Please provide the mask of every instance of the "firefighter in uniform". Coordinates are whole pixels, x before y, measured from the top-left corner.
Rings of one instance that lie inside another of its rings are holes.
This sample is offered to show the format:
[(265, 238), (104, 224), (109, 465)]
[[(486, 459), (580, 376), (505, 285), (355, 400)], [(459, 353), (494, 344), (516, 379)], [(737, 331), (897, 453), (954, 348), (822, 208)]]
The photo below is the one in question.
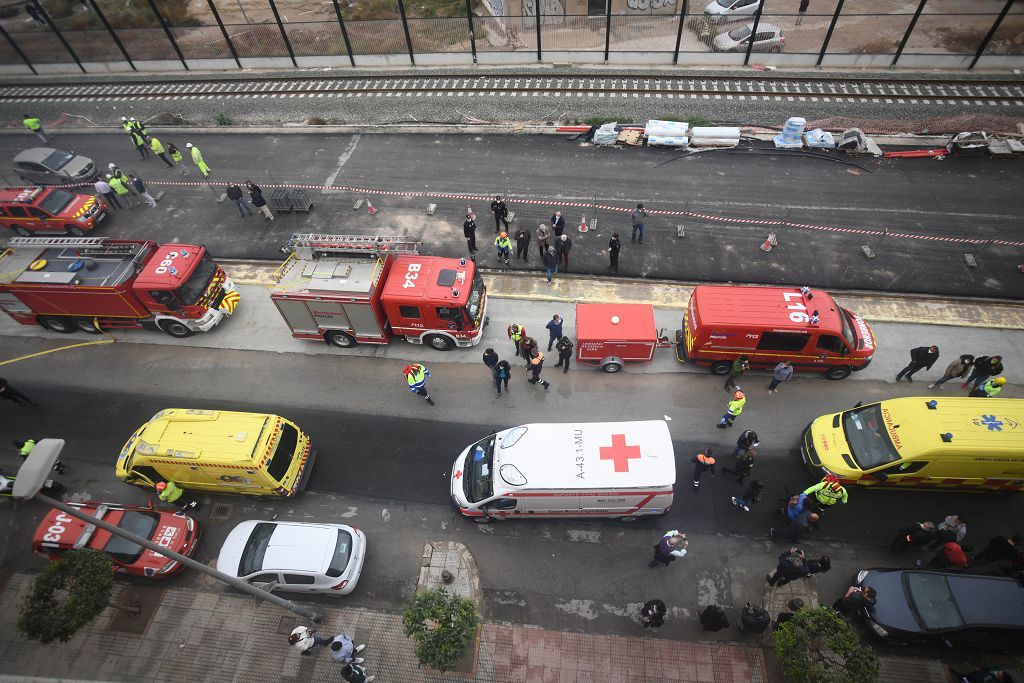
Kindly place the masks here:
[(516, 323), (512, 323), (507, 329), (507, 333), (510, 340), (513, 341), (515, 349), (515, 354), (518, 358), (521, 354), (520, 344), (525, 335), (525, 327), (522, 326)]
[(430, 372), (421, 364), (416, 363), (405, 367), (403, 373), (410, 388), (413, 393), (424, 397), (428, 404), (434, 405), (434, 401), (431, 398), (425, 387), (426, 379), (430, 376)]
[(837, 504), (846, 504), (848, 501), (848, 494), (846, 490), (835, 475), (828, 474), (822, 481), (806, 489), (803, 493), (808, 496), (813, 495), (818, 504), (819, 508), (823, 511)]
[(171, 479), (166, 482), (158, 482), (155, 486), (159, 498), (161, 502), (172, 504), (184, 510), (191, 508), (194, 509), (198, 508), (198, 503), (194, 501), (188, 503), (178, 502), (184, 494), (184, 490), (176, 485)]
[[(12, 442), (14, 446), (18, 451), (19, 455), (25, 460), (34, 449), (38, 442), (38, 439), (31, 438), (23, 441), (19, 440), (15, 440)], [(59, 459), (54, 463), (53, 470), (63, 474), (65, 466)]]

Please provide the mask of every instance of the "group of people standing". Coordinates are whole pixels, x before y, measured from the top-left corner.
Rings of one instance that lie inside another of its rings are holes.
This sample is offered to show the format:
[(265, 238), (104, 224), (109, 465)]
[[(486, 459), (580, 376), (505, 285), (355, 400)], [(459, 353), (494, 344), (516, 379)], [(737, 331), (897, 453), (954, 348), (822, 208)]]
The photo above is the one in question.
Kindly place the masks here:
[[(545, 353), (541, 351), (536, 340), (528, 335), (525, 326), (518, 323), (511, 323), (507, 329), (507, 335), (513, 345), (514, 357), (523, 358), (525, 367), (530, 374), (528, 381), (532, 384), (540, 384), (546, 391), (550, 386), (550, 382), (541, 378), (545, 360)], [(563, 368), (563, 374), (568, 372), (574, 346), (572, 340), (564, 334), (564, 319), (556, 314), (545, 326), (549, 334), (547, 352), (551, 353), (553, 346), (560, 356), (556, 367)], [(511, 366), (509, 362), (501, 359), (493, 348), (488, 348), (484, 351), (482, 359), (485, 365), (491, 372), (497, 394), (500, 398), (503, 389), (508, 392), (508, 382), (511, 376)]]
[[(1001, 355), (983, 356), (974, 356), (970, 354), (962, 354), (948, 365), (941, 377), (928, 385), (928, 389), (942, 389), (946, 382), (956, 379), (962, 379), (961, 388), (965, 389), (969, 388), (969, 397), (995, 397), (1000, 393), (1007, 380), (1001, 375), (1004, 371)], [(905, 379), (909, 382), (913, 382), (913, 375), (920, 370), (930, 370), (939, 357), (939, 348), (934, 345), (926, 347), (916, 347), (910, 351), (910, 363), (896, 374), (895, 382)]]

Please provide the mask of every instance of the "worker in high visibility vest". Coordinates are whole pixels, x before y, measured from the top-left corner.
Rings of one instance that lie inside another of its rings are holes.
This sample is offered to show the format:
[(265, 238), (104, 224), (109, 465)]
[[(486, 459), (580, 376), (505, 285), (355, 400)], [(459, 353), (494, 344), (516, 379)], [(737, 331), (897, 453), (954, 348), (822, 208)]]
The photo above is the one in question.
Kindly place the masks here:
[(968, 396), (975, 397), (996, 397), (1001, 391), (1006, 382), (1005, 377), (996, 377), (989, 380), (970, 392)]
[[(29, 438), (23, 441), (19, 440), (15, 440), (12, 442), (14, 446), (18, 451), (19, 455), (24, 459), (26, 459), (34, 449), (38, 442), (38, 439)], [(59, 459), (54, 464), (53, 469), (59, 473), (63, 473), (65, 466)]]
[(41, 121), (38, 117), (25, 114), (23, 120), (23, 125), (31, 131), (44, 143), (49, 143), (49, 140), (45, 134), (42, 127)]
[(107, 183), (116, 194), (119, 200), (124, 200), (126, 207), (132, 206), (132, 203), (128, 189), (123, 181), (118, 177), (113, 176), (110, 174), (106, 174)]
[(191, 157), (193, 161), (197, 166), (204, 177), (208, 177), (211, 171), (210, 167), (205, 162), (199, 149), (191, 143), (187, 143), (185, 146), (191, 150)]
[(174, 164), (178, 167), (182, 174), (186, 176), (191, 175), (190, 171), (187, 168), (183, 161), (183, 156), (179, 149), (174, 144), (170, 143), (168, 145), (168, 153), (170, 157), (174, 162)]
[(520, 344), (526, 333), (525, 327), (516, 323), (511, 323), (507, 329), (507, 333), (510, 340), (513, 341), (515, 349), (515, 355), (520, 357), (521, 353)]
[(152, 136), (148, 136), (147, 139), (150, 148), (154, 155), (160, 157), (169, 168), (173, 168), (173, 164), (167, 157), (165, 153), (165, 149), (161, 142), (156, 138)]
[(503, 262), (507, 265), (510, 265), (511, 251), (511, 242), (506, 232), (501, 232), (494, 242), (497, 249), (497, 253), (499, 262)]
[(183, 510), (190, 509), (197, 509), (199, 505), (195, 500), (188, 503), (178, 502), (184, 494), (184, 490), (176, 485), (174, 481), (168, 480), (167, 482), (161, 481), (154, 485), (161, 502), (173, 504)]
[(722, 417), (720, 421), (716, 426), (719, 428), (727, 428), (732, 426), (736, 418), (741, 414), (746, 402), (746, 396), (738, 387), (732, 396), (732, 400), (728, 404), (726, 413)]
[(848, 495), (847, 491), (840, 482), (837, 476), (829, 474), (824, 477), (822, 481), (806, 489), (803, 493), (808, 496), (813, 495), (821, 509), (826, 509), (837, 504), (846, 504), (848, 501)]
[(430, 376), (430, 372), (421, 364), (416, 363), (405, 367), (403, 373), (411, 391), (415, 394), (423, 396), (429, 405), (435, 405), (425, 386), (426, 380)]

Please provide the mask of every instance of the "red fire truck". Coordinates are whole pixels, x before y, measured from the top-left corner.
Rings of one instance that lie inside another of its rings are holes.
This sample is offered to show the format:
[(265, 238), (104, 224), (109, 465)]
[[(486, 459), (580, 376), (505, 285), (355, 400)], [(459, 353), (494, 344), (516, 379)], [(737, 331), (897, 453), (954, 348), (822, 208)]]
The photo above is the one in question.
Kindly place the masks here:
[(22, 324), (38, 324), (54, 332), (67, 333), (77, 330), (97, 334), (104, 329), (141, 327), (161, 331), (178, 338), (189, 337), (197, 331), (209, 331), (233, 312), (240, 297), (230, 279), (203, 247), (177, 244), (159, 245), (155, 242), (89, 237), (55, 237), (51, 238), (14, 238), (0, 254), (0, 309)]
[(304, 234), (293, 236), (281, 251), (292, 253), (278, 271), (278, 281), (270, 296), (295, 338), (321, 340), (346, 349), (359, 343), (388, 344), (393, 335), (400, 335), (413, 344), (426, 344), (439, 351), (479, 344), (486, 321), (486, 289), (475, 263), (467, 260), (418, 255), (416, 242), (406, 237), (386, 237)]

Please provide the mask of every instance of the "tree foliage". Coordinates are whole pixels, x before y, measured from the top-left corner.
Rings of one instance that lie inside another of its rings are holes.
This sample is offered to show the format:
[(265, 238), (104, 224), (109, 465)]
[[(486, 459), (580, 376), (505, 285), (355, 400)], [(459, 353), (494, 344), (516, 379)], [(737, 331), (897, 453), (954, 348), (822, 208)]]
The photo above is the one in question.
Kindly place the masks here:
[(479, 618), (475, 605), (471, 600), (450, 594), (443, 588), (426, 591), (415, 596), (403, 612), (403, 623), (406, 636), (416, 639), (416, 654), (420, 663), (443, 672), (452, 670), (469, 649), (479, 624)]
[(111, 561), (104, 553), (91, 549), (71, 550), (61, 558), (51, 562), (35, 580), (31, 592), (23, 605), (17, 621), (17, 628), (26, 637), (46, 643), (56, 640), (67, 642), (81, 628), (87, 624), (108, 606), (114, 583)]
[(870, 648), (862, 645), (859, 635), (841, 615), (826, 606), (815, 609), (802, 609), (796, 612), (793, 618), (780, 626), (773, 634), (777, 657), (787, 677), (795, 683), (873, 683), (879, 680), (879, 662), (876, 653)]

